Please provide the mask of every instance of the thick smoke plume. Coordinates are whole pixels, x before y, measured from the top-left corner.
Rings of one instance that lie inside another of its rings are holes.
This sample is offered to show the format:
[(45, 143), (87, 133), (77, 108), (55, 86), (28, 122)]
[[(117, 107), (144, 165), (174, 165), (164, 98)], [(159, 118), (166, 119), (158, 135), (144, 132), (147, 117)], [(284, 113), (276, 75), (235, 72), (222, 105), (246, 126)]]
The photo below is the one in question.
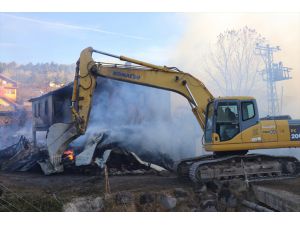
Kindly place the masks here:
[(199, 126), (194, 118), (189, 116), (190, 112), (183, 111), (175, 113), (171, 112), (170, 103), (170, 92), (158, 89), (116, 81), (104, 79), (99, 79), (98, 83), (100, 83), (97, 88), (97, 93), (94, 97), (90, 120), (86, 136), (107, 130), (109, 130), (112, 139), (121, 143), (129, 148), (138, 154), (143, 155), (148, 153), (154, 156), (158, 156), (165, 155), (173, 160), (177, 160), (188, 157), (195, 156), (196, 141), (199, 134)]
[[(254, 29), (264, 37), (271, 46), (280, 46), (282, 51), (274, 54), (274, 62), (282, 61), (285, 66), (292, 68), (292, 78), (294, 79), (278, 83), (277, 87), (279, 94), (282, 86), (283, 90), (282, 114), (286, 114), (291, 115), (293, 119), (300, 119), (300, 90), (299, 86), (300, 82), (300, 13), (221, 13), (197, 13), (192, 14), (184, 14), (186, 21), (186, 31), (172, 55), (169, 64), (175, 65), (183, 70), (191, 73), (204, 82), (212, 92), (215, 97), (223, 95), (205, 72), (206, 64), (206, 57), (217, 40), (217, 36), (227, 30), (238, 30), (246, 26)], [(240, 95), (254, 95), (258, 101), (260, 116), (265, 116), (267, 111), (266, 97), (266, 90), (267, 84), (257, 77), (257, 81), (253, 84), (256, 90), (254, 94), (242, 90)], [(264, 153), (282, 155), (292, 155), (300, 158), (300, 150), (299, 149), (282, 149), (259, 151), (257, 152)], [(222, 76), (214, 78), (222, 80)], [(177, 106), (182, 103), (176, 101)]]

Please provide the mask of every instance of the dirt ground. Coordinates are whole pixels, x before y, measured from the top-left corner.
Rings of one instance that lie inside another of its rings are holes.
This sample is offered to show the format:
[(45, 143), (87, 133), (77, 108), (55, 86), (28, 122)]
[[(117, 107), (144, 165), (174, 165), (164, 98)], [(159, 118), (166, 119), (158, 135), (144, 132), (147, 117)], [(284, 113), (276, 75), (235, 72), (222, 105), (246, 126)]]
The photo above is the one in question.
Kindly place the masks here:
[[(12, 209), (15, 211), (38, 211), (23, 202), (27, 201), (38, 208), (42, 211), (61, 211), (63, 205), (75, 198), (90, 196), (104, 196), (105, 192), (105, 184), (103, 177), (91, 175), (67, 174), (63, 174), (47, 176), (37, 173), (18, 172), (12, 173), (8, 173), (0, 172), (0, 190), (3, 194), (2, 197), (0, 192), (0, 198), (7, 201), (12, 202), (17, 209)], [(176, 176), (172, 175), (165, 177), (154, 175), (133, 175), (131, 176), (113, 176), (109, 178), (111, 193), (121, 192), (124, 191), (133, 193), (146, 192), (160, 192), (176, 188), (180, 188), (191, 189), (191, 184), (189, 183), (180, 182)], [(3, 207), (1, 211), (6, 211)]]
[[(106, 192), (104, 179), (101, 175), (71, 174), (66, 173), (56, 175), (46, 176), (40, 173), (16, 172), (12, 173), (0, 172), (0, 211), (107, 211), (188, 211), (186, 212), (194, 211), (198, 212), (207, 211), (248, 211), (249, 209), (239, 204), (245, 199), (258, 203), (255, 199), (251, 189), (247, 188), (244, 181), (233, 181), (226, 187), (219, 184), (199, 186), (193, 184), (187, 181), (180, 180), (173, 174), (166, 176), (160, 176), (152, 174), (117, 176), (109, 176), (110, 189), (110, 193)], [(253, 184), (274, 189), (283, 190), (293, 193), (298, 196), (300, 195), (300, 178), (293, 179), (255, 182)]]
[[(13, 190), (26, 193), (26, 189), (30, 189), (31, 193), (34, 190), (38, 192), (51, 192), (56, 194), (75, 191), (77, 193), (78, 190), (85, 191), (91, 193), (91, 191), (96, 194), (104, 192), (104, 182), (103, 177), (99, 176), (91, 175), (69, 174), (62, 174), (47, 176), (38, 173), (16, 172), (12, 173), (0, 172), (0, 184), (2, 184)], [(164, 188), (189, 187), (190, 184), (179, 181), (175, 175), (171, 175), (167, 177), (152, 175), (134, 175), (130, 176), (115, 176), (109, 177), (110, 186), (112, 192), (117, 191), (135, 191), (160, 190)]]

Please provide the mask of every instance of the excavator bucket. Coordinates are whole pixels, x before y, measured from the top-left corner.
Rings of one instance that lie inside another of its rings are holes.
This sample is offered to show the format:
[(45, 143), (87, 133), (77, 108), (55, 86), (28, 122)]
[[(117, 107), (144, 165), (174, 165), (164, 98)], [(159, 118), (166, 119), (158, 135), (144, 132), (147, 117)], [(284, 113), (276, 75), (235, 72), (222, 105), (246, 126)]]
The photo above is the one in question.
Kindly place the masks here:
[(78, 137), (78, 133), (76, 128), (74, 124), (56, 123), (51, 126), (47, 134), (47, 145), (49, 156), (49, 162), (47, 162), (47, 166), (48, 170), (47, 174), (62, 172), (63, 171), (63, 167), (61, 163), (62, 158), (61, 157), (65, 149), (66, 149), (70, 142), (71, 142)]

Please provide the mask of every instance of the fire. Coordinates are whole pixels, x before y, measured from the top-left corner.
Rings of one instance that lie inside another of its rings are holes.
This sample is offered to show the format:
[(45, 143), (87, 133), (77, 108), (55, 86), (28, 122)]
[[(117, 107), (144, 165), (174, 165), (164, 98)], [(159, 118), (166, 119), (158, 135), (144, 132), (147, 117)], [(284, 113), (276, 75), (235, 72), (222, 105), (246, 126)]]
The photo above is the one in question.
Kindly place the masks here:
[(71, 149), (69, 149), (65, 151), (64, 152), (63, 156), (64, 154), (64, 158), (68, 158), (71, 162), (72, 161), (75, 159), (74, 151)]

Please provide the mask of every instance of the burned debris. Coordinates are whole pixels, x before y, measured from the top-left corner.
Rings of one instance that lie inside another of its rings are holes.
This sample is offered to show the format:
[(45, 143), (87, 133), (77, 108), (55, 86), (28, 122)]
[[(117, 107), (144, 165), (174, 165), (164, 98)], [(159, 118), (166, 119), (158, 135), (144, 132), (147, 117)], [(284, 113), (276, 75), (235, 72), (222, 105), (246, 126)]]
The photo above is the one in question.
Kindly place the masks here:
[[(113, 138), (110, 132), (103, 132), (99, 134), (95, 134), (90, 137), (87, 141), (83, 151), (76, 156), (76, 166), (88, 165), (93, 164), (91, 160), (94, 159), (94, 164), (97, 164), (100, 168), (104, 168), (105, 164), (110, 170), (124, 171), (145, 170), (154, 170), (158, 172), (167, 171), (162, 167), (154, 164), (153, 161), (145, 162), (138, 156), (139, 154), (134, 150), (127, 148), (119, 142)], [(142, 158), (145, 159), (146, 157)]]
[(41, 157), (41, 154), (33, 148), (29, 141), (23, 136), (21, 136), (18, 142), (15, 144), (11, 146), (4, 149), (0, 150), (0, 169), (3, 171), (13, 172), (14, 171), (29, 171), (36, 170), (38, 165), (38, 161)]
[[(66, 170), (75, 172), (78, 171), (90, 173), (97, 173), (97, 171), (102, 170), (107, 166), (109, 174), (114, 175), (127, 175), (151, 173), (163, 174), (167, 175), (167, 169), (152, 163), (143, 161), (137, 154), (131, 151), (112, 139), (108, 132), (103, 132), (103, 133), (91, 135), (82, 146), (70, 145), (64, 152), (62, 158), (62, 162)], [(45, 174), (52, 174), (51, 167), (46, 159), (45, 161), (38, 161), (42, 169)]]
[[(69, 148), (65, 150), (62, 156), (62, 163), (66, 171), (66, 172), (85, 173), (90, 173), (94, 174), (102, 171), (106, 165), (110, 175), (130, 175), (153, 174), (167, 175), (167, 169), (152, 163), (143, 161), (138, 155), (133, 152), (128, 150), (120, 145), (119, 143), (113, 142), (107, 137), (109, 137), (105, 132), (91, 137), (83, 147), (73, 146), (69, 146)], [(51, 167), (48, 162), (47, 152), (42, 148), (35, 147), (22, 135), (17, 143), (0, 151), (0, 167), (2, 171), (28, 171), (39, 168), (47, 175), (52, 174)]]

